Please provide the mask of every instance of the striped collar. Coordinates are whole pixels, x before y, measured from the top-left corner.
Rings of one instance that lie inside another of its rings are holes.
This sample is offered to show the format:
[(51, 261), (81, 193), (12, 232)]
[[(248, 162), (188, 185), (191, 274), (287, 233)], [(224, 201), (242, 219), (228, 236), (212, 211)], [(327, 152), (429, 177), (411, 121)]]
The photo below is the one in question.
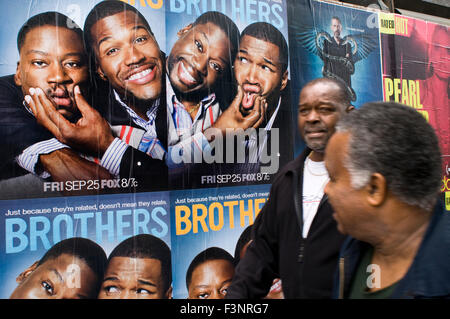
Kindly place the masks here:
[(154, 124), (154, 120), (155, 120), (160, 103), (160, 99), (159, 98), (154, 100), (152, 104), (147, 111), (146, 114), (149, 119), (150, 120), (146, 121), (139, 116), (137, 114), (134, 110), (130, 108), (127, 104), (122, 101), (118, 93), (114, 90), (113, 90), (116, 101), (125, 109), (135, 123), (145, 129), (149, 126), (155, 125)]

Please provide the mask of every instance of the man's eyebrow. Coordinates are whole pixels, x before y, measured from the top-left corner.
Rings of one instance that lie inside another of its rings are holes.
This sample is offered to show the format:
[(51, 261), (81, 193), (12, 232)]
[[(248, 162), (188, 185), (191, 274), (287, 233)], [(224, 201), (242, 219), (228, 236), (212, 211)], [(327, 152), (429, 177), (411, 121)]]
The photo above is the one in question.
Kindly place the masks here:
[(203, 288), (208, 288), (211, 286), (207, 284), (201, 284), (199, 285), (194, 285), (193, 287), (194, 289)]
[(117, 277), (109, 276), (111, 277), (107, 277), (103, 279), (103, 282), (110, 281), (119, 281), (119, 278)]
[(25, 53), (27, 54), (31, 54), (31, 53), (43, 55), (47, 56), (50, 54), (48, 53), (43, 51), (32, 49), (30, 50), (29, 50)]
[(209, 39), (205, 32), (201, 31), (198, 32), (205, 38), (205, 39), (209, 46)]
[[(98, 47), (100, 47), (101, 43), (102, 43), (111, 39), (113, 37), (109, 36), (105, 36), (98, 41), (97, 46)], [(131, 30), (143, 29), (150, 33), (150, 32), (147, 27), (146, 27), (143, 25), (135, 25)]]
[(50, 271), (54, 273), (57, 277), (60, 282), (64, 282), (64, 280), (61, 274), (55, 269), (50, 269)]
[(70, 57), (76, 57), (83, 58), (85, 56), (84, 53), (70, 52), (64, 55), (65, 58)]
[(102, 38), (98, 41), (97, 45), (98, 49), (102, 43), (109, 40), (110, 38), (111, 40), (111, 36), (106, 36)]
[(143, 29), (148, 32), (150, 33), (150, 32), (147, 27), (144, 26), (146, 25), (135, 25), (132, 29), (132, 30)]
[(152, 282), (140, 279), (138, 279), (138, 283), (141, 283), (142, 284), (156, 287), (157, 286), (153, 283)]
[(274, 63), (276, 62), (273, 62), (270, 60), (264, 57), (263, 56), (264, 61), (269, 64), (275, 67), (276, 67), (278, 66)]
[[(277, 67), (276, 63), (269, 59), (265, 57), (263, 57), (264, 61), (269, 64), (275, 67)], [(248, 51), (244, 49), (239, 49), (239, 53), (241, 53), (249, 55)]]

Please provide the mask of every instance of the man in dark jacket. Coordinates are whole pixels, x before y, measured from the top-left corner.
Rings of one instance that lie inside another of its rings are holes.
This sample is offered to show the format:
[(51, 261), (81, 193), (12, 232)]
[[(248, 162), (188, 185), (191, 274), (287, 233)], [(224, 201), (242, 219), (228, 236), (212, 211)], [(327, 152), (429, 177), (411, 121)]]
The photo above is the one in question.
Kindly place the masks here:
[(367, 103), (337, 124), (337, 132), (327, 145), (325, 162), (331, 179), (325, 190), (335, 211), (334, 215), (340, 232), (350, 235), (343, 246), (339, 263), (339, 275), (334, 292), (334, 297), (358, 299), (411, 298), (450, 298), (450, 231), (450, 214), (436, 198), (441, 184), (441, 159), (437, 137), (433, 129), (422, 116), (412, 108), (395, 103)]
[(344, 237), (337, 231), (336, 224), (332, 217), (333, 211), (322, 191), (329, 179), (323, 163), (325, 146), (334, 132), (336, 123), (340, 117), (353, 108), (350, 103), (350, 99), (343, 83), (335, 79), (321, 78), (312, 81), (305, 85), (300, 94), (298, 123), (300, 132), (308, 147), (299, 157), (285, 166), (274, 181), (268, 201), (256, 219), (253, 230), (254, 240), (249, 246), (245, 255), (237, 267), (235, 276), (227, 294), (227, 298), (262, 298), (267, 294), (275, 278), (281, 278), (285, 298), (331, 298), (333, 274), (337, 264), (339, 250)]

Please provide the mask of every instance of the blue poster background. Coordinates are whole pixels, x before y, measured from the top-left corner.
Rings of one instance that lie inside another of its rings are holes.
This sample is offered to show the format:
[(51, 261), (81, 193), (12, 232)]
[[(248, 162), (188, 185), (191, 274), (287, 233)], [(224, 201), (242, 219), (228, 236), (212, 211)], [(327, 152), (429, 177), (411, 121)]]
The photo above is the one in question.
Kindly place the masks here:
[(144, 193), (92, 196), (80, 196), (52, 198), (13, 200), (0, 200), (0, 236), (1, 240), (0, 257), (0, 279), (2, 283), (0, 287), (0, 298), (8, 298), (17, 284), (15, 280), (18, 275), (28, 267), (41, 258), (49, 248), (61, 240), (73, 237), (82, 237), (90, 239), (98, 243), (104, 250), (107, 256), (120, 242), (132, 236), (144, 233), (151, 234), (162, 239), (171, 247), (170, 237), (169, 192)]

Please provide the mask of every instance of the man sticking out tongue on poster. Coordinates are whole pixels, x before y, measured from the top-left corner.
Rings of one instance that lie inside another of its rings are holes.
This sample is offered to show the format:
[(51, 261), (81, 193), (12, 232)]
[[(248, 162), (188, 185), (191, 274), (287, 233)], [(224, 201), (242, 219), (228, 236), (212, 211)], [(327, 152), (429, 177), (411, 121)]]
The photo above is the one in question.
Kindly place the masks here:
[[(281, 129), (277, 140), (266, 138), (258, 141), (258, 147), (257, 158), (249, 158), (248, 162), (258, 162), (262, 148), (272, 140), (272, 145), (276, 144), (280, 148), (278, 152), (281, 160), (290, 160), (292, 156), (292, 138), (290, 137), (292, 116), (290, 116), (290, 102), (288, 98), (288, 72), (288, 47), (284, 36), (273, 25), (263, 22), (256, 22), (246, 27), (241, 34), (239, 48), (234, 64), (234, 73), (238, 88), (236, 97), (230, 106), (219, 118), (213, 127), (220, 128), (223, 123), (229, 121), (225, 127), (241, 128), (246, 129), (251, 127), (264, 129), (269, 132), (274, 128)], [(259, 118), (255, 121), (249, 121), (255, 117)], [(283, 145), (279, 144), (280, 139), (284, 141)], [(252, 123), (247, 127), (242, 126)]]

